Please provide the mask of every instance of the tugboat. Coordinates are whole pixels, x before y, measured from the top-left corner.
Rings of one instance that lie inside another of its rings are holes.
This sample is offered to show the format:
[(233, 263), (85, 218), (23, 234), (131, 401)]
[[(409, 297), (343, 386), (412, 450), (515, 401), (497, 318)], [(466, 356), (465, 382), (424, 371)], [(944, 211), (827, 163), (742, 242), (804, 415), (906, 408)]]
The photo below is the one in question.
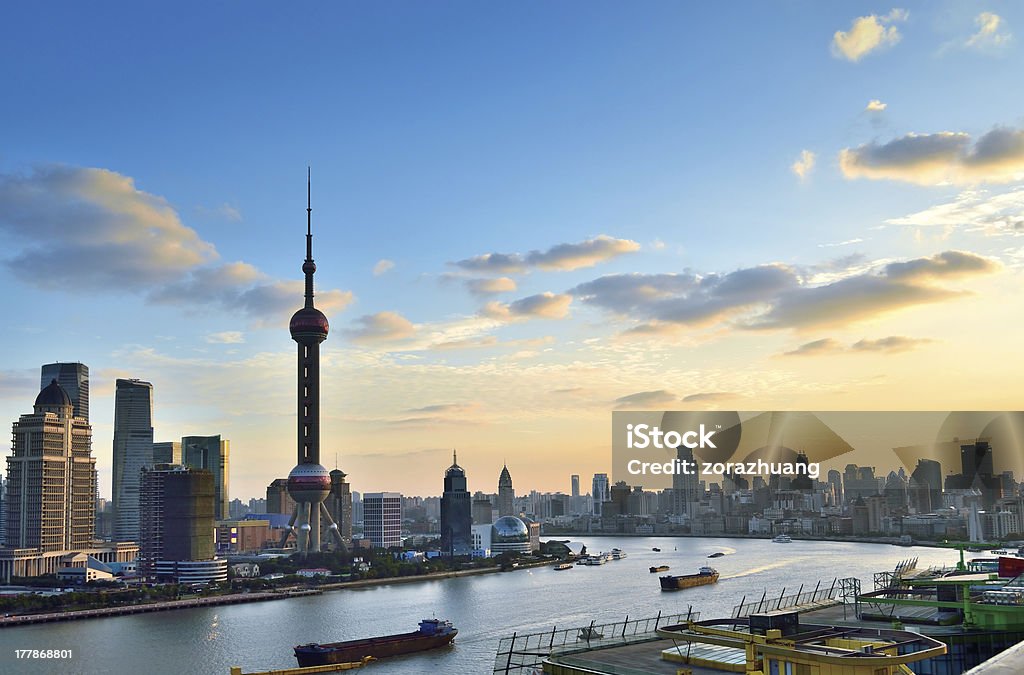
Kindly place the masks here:
[(325, 644), (310, 643), (294, 647), (294, 652), (300, 668), (359, 661), (368, 656), (379, 658), (427, 650), (449, 645), (459, 632), (449, 621), (433, 618), (421, 620), (418, 631), (408, 633)]
[(670, 591), (684, 589), (702, 585), (712, 584), (717, 582), (719, 578), (719, 572), (711, 567), (702, 566), (697, 574), (685, 575), (678, 576), (668, 575), (660, 577), (661, 590), (666, 591)]

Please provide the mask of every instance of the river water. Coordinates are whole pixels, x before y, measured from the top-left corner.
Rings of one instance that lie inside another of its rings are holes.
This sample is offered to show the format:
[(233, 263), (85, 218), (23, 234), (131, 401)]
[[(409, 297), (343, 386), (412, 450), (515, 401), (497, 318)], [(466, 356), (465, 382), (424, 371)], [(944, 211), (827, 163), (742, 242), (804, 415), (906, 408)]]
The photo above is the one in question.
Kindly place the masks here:
[[(241, 666), (244, 672), (296, 667), (291, 646), (311, 642), (328, 642), (415, 630), (419, 619), (434, 616), (450, 619), (460, 631), (453, 647), (383, 660), (355, 672), (368, 674), (420, 675), (428, 673), (491, 674), (499, 638), (513, 634), (616, 621), (685, 612), (690, 604), (705, 618), (727, 617), (741, 600), (795, 592), (801, 583), (811, 589), (819, 579), (825, 586), (836, 577), (860, 577), (864, 591), (872, 589), (872, 573), (892, 569), (902, 558), (919, 557), (919, 566), (955, 563), (957, 553), (932, 548), (832, 542), (773, 543), (767, 540), (712, 538), (579, 537), (591, 552), (621, 548), (629, 557), (603, 565), (558, 571), (546, 567), (459, 578), (338, 591), (304, 598), (27, 626), (0, 630), (0, 673), (167, 674), (228, 675), (230, 666)], [(657, 576), (647, 569), (658, 564), (670, 565), (672, 574), (695, 573), (700, 565), (710, 564), (722, 574), (719, 583), (672, 593), (661, 593)], [(15, 659), (15, 649), (72, 649), (72, 659), (59, 661)], [(708, 561), (707, 554), (721, 550), (726, 556)]]

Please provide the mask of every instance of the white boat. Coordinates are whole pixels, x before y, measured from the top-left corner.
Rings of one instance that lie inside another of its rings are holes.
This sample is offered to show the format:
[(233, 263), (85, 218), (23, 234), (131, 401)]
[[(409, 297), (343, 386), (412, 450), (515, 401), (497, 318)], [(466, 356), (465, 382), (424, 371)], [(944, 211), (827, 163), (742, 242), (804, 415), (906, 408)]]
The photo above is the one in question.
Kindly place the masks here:
[(623, 559), (627, 557), (627, 553), (617, 548), (613, 548), (611, 552), (611, 556), (613, 560), (619, 560)]
[(773, 542), (778, 543), (791, 543), (792, 539), (789, 535), (785, 534), (780, 534), (772, 539)]

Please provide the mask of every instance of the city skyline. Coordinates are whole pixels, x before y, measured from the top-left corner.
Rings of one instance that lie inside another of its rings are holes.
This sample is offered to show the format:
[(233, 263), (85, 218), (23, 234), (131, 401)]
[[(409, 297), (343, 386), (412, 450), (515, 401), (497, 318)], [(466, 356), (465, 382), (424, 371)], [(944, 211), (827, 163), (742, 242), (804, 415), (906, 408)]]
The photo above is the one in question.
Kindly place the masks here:
[(102, 496), (111, 495), (115, 382), (132, 377), (153, 383), (154, 440), (218, 434), (232, 440), (231, 496), (256, 497), (294, 466), (294, 344), (282, 334), (302, 289), (293, 242), (300, 220), (304, 168), (311, 163), (318, 204), (319, 303), (335, 328), (322, 350), (321, 465), (346, 471), (353, 491), (428, 494), (453, 447), (475, 489), (492, 490), (496, 468), (510, 461), (517, 485), (564, 492), (570, 476), (608, 472), (610, 411), (663, 409), (856, 410), (872, 409), (1013, 410), (1024, 367), (1017, 358), (1024, 249), (1019, 245), (1024, 211), (1024, 93), (1011, 85), (1024, 63), (1019, 40), (1024, 8), (996, 1), (987, 6), (939, 5), (745, 6), (740, 19), (713, 7), (581, 5), (485, 8), (471, 5), (315, 8), (300, 18), (266, 5), (197, 8), (150, 22), (131, 12), (67, 5), (44, 21), (33, 7), (14, 7), (0, 32), (0, 66), (13, 104), (0, 111), (1, 310), (14, 320), (0, 351), (0, 418), (12, 424), (39, 390), (39, 366), (55, 362), (87, 364), (93, 445)]

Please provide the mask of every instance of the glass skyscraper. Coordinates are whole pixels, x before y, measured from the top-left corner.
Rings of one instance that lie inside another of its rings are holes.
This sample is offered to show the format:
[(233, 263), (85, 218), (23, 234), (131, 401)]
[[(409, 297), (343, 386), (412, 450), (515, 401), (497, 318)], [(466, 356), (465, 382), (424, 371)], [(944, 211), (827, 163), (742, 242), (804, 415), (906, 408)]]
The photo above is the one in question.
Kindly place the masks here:
[(113, 540), (118, 541), (138, 541), (140, 533), (140, 512), (139, 508), (141, 469), (153, 465), (153, 388), (151, 383), (135, 379), (116, 379), (113, 443)]

